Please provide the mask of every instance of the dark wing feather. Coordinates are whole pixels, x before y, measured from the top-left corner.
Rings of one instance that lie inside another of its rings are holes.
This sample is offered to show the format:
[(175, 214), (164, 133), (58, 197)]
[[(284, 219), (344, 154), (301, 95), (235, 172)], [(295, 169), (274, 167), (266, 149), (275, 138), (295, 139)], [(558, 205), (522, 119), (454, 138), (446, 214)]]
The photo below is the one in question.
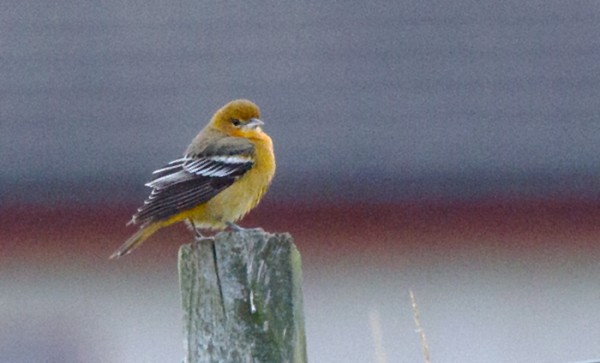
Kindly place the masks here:
[(134, 224), (140, 222), (144, 224), (154, 221), (167, 219), (181, 212), (192, 208), (209, 200), (226, 188), (254, 166), (253, 147), (249, 142), (241, 143), (237, 139), (235, 143), (220, 142), (218, 147), (207, 148), (203, 153), (191, 155), (173, 161), (164, 167), (154, 172), (152, 181), (146, 184), (153, 189), (151, 194), (133, 217)]

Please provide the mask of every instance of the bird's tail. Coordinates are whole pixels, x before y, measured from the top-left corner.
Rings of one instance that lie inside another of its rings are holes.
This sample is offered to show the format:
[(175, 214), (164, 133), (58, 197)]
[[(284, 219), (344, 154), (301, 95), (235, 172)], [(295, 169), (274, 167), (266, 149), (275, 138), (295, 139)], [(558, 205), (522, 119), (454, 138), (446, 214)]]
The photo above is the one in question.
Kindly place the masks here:
[(110, 259), (116, 259), (129, 253), (142, 244), (142, 243), (159, 229), (162, 227), (161, 223), (155, 222), (141, 228), (121, 245), (110, 257)]

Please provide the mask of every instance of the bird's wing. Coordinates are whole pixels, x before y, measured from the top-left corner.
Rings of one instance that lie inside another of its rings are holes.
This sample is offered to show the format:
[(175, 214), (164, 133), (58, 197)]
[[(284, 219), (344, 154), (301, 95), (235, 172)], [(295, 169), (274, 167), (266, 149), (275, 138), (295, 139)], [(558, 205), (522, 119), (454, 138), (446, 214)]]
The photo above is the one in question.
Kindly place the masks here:
[(144, 204), (133, 217), (132, 222), (145, 224), (154, 221), (167, 219), (181, 212), (206, 202), (230, 185), (254, 166), (254, 147), (248, 140), (237, 138), (226, 138), (209, 145), (200, 152), (186, 155), (179, 159), (174, 160), (164, 167), (153, 172), (153, 179), (145, 185), (151, 187), (152, 191)]

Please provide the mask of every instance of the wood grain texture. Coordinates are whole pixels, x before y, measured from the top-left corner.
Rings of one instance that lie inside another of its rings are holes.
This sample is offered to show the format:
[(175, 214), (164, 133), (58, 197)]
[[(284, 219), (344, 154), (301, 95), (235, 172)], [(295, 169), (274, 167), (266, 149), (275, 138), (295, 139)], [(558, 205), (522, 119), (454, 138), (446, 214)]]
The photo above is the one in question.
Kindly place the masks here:
[(272, 234), (257, 230), (247, 230), (239, 232), (225, 232), (217, 234), (214, 239), (205, 239), (181, 246), (179, 253), (179, 269), (184, 321), (186, 355), (185, 363), (211, 362), (288, 362), (295, 363), (306, 362), (306, 351), (302, 297), (301, 257), (289, 234)]

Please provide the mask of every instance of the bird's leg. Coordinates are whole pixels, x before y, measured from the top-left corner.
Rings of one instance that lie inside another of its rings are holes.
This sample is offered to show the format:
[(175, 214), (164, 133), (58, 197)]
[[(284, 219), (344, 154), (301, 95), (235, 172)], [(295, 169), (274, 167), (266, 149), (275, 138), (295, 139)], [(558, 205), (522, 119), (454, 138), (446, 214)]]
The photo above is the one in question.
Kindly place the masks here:
[(246, 229), (232, 222), (226, 222), (226, 225), (232, 230), (237, 232), (241, 232), (246, 230)]
[(206, 237), (201, 234), (200, 229), (197, 228), (195, 224), (191, 218), (188, 218), (188, 222), (189, 222), (194, 232), (195, 236), (195, 240), (198, 241), (205, 239)]

